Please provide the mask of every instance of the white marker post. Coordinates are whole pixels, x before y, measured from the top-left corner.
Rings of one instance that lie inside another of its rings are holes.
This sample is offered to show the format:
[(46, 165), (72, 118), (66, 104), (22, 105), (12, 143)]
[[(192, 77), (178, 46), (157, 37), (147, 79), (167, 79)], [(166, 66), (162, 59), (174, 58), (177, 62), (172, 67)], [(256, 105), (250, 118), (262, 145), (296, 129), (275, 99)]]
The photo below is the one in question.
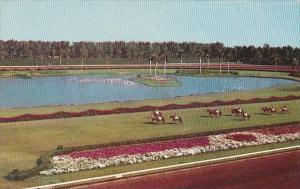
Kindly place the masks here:
[(227, 61), (227, 73), (229, 76), (229, 58)]
[(166, 68), (167, 62), (165, 58), (164, 69), (164, 79), (166, 76)]
[(152, 74), (151, 66), (152, 60), (151, 59), (149, 60), (150, 64), (150, 78)]
[(199, 61), (200, 65), (199, 63), (200, 66), (199, 67), (200, 75), (202, 72), (202, 64), (201, 55)]

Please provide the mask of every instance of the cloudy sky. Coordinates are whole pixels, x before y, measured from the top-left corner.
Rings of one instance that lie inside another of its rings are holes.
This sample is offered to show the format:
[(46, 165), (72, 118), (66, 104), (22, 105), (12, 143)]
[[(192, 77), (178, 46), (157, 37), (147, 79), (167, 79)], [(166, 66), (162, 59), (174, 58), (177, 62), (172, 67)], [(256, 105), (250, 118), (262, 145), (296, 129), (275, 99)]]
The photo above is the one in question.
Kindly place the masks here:
[(206, 43), (219, 41), (229, 46), (240, 45), (251, 45), (260, 46), (268, 42), (271, 46), (281, 46), (288, 45), (300, 47), (300, 2), (296, 0), (228, 0), (219, 1), (217, 0), (209, 1), (144, 1), (140, 0), (130, 1), (74, 1), (70, 0), (52, 1), (28, 1), (24, 0), (16, 1), (0, 0), (0, 39), (5, 40), (11, 39), (20, 40), (57, 40), (78, 41), (113, 41), (117, 40), (132, 41), (190, 41)]

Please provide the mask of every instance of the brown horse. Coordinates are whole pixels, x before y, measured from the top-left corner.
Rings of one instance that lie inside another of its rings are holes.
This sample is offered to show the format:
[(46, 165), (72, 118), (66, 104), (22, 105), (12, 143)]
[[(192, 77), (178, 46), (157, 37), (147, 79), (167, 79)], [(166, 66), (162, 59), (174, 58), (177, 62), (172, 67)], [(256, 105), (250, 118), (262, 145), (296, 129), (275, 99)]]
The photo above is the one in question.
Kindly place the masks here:
[(151, 119), (152, 122), (155, 123), (165, 123), (165, 118), (161, 116), (152, 116)]
[(222, 115), (222, 111), (221, 111), (218, 109), (207, 109), (207, 113), (208, 112), (210, 117), (214, 116), (215, 117), (220, 117)]
[(250, 117), (250, 114), (244, 111), (241, 113), (241, 116), (242, 120), (246, 120), (246, 117), (249, 121)]
[(241, 114), (243, 110), (239, 107), (240, 108), (232, 108), (231, 111), (231, 115), (234, 116), (234, 115), (237, 116), (237, 115), (241, 115)]
[(271, 107), (264, 106), (266, 107), (261, 107), (261, 109), (263, 112), (264, 113), (272, 114), (277, 113), (277, 110), (273, 107), (269, 108)]
[(170, 118), (171, 118), (173, 123), (176, 124), (178, 121), (178, 123), (182, 123), (183, 121), (183, 119), (179, 116), (175, 115), (171, 115)]
[(284, 105), (285, 106), (281, 107), (281, 113), (289, 113), (289, 112), (288, 108)]

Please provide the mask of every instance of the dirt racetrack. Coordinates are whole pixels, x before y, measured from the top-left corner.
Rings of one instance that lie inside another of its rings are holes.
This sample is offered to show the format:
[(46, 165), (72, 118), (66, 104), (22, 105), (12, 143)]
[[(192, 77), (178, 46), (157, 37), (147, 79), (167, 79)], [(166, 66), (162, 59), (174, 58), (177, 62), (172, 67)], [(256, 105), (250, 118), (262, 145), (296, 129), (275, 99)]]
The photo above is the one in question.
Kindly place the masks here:
[(74, 187), (74, 189), (94, 189), (98, 188), (105, 189), (113, 189), (117, 188), (128, 189), (186, 189), (184, 188), (193, 189), (274, 189), (300, 189), (300, 150), (279, 154), (225, 163), (221, 164), (211, 165), (176, 171), (150, 175), (131, 178), (95, 184)]

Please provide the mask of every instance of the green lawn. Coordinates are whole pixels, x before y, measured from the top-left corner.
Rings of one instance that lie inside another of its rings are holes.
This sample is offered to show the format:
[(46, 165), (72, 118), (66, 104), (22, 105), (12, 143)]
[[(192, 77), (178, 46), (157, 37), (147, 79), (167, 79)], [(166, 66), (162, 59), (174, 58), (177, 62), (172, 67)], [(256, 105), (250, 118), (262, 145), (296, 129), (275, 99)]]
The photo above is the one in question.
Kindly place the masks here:
[(300, 78), (291, 76), (289, 73), (285, 72), (281, 72), (261, 71), (256, 71), (236, 70), (230, 70), (229, 75), (227, 74), (227, 70), (222, 70), (221, 75), (219, 71), (220, 70), (208, 70), (204, 69), (200, 75), (199, 70), (183, 70), (182, 73), (178, 73), (178, 71), (177, 70), (176, 75), (187, 75), (197, 77), (229, 77), (227, 76), (234, 77), (261, 77), (278, 78), (289, 79), (297, 81), (300, 81)]
[[(206, 112), (206, 108), (189, 109), (169, 111), (162, 112), (166, 115), (176, 112), (184, 118), (184, 124), (180, 125), (174, 125), (170, 124), (158, 125), (148, 123), (150, 112), (126, 114), (87, 117), (64, 119), (11, 123), (4, 123), (0, 124), (0, 149), (1, 153), (0, 158), (1, 165), (0, 176), (3, 176), (15, 168), (21, 169), (27, 169), (33, 167), (40, 155), (55, 148), (59, 145), (68, 146), (79, 146), (83, 145), (105, 143), (115, 141), (131, 140), (151, 137), (155, 137), (206, 131), (213, 131), (222, 129), (237, 128), (266, 124), (287, 122), (294, 121), (300, 121), (299, 115), (299, 111), (300, 100), (282, 102), (244, 105), (242, 107), (252, 114), (252, 118), (248, 121), (241, 121), (228, 116), (230, 106), (220, 108), (225, 115), (220, 118), (209, 118)], [(28, 180), (14, 183), (0, 178), (0, 189), (10, 185), (21, 184), (22, 186), (31, 185), (30, 181), (40, 184), (40, 178), (45, 182), (56, 182), (51, 179), (57, 180), (70, 178), (64, 174), (47, 178), (36, 177)], [(260, 114), (260, 107), (266, 104), (277, 106), (285, 104), (291, 109), (291, 114), (265, 115)], [(74, 178), (78, 179), (91, 174), (87, 172), (84, 174), (76, 173)], [(169, 161), (154, 162), (153, 166), (166, 165), (163, 163)], [(118, 170), (118, 168), (103, 170), (112, 173), (110, 170)], [(170, 162), (176, 161), (180, 160), (170, 160)], [(145, 165), (137, 165), (142, 167)], [(120, 166), (120, 170), (124, 169)]]
[(162, 77), (159, 77), (159, 79), (155, 79), (154, 77), (143, 76), (140, 76), (133, 78), (130, 80), (137, 82), (138, 82), (146, 86), (155, 87), (176, 87), (181, 85), (181, 83), (175, 78), (167, 78), (163, 80), (162, 81)]

